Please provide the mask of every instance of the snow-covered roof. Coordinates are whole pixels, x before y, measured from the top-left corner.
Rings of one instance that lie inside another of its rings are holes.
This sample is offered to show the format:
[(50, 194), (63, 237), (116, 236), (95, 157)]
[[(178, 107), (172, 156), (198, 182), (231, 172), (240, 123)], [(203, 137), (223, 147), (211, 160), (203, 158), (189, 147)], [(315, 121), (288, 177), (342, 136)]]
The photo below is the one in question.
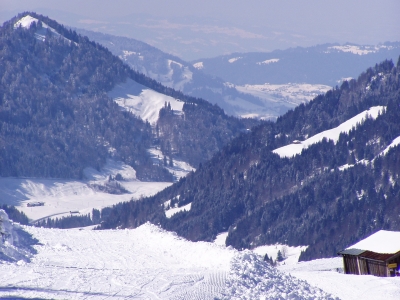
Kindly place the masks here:
[(376, 253), (387, 254), (392, 254), (396, 253), (400, 251), (400, 232), (381, 230), (377, 232), (349, 247), (345, 249), (347, 250), (354, 249), (358, 249), (367, 251), (371, 251)]

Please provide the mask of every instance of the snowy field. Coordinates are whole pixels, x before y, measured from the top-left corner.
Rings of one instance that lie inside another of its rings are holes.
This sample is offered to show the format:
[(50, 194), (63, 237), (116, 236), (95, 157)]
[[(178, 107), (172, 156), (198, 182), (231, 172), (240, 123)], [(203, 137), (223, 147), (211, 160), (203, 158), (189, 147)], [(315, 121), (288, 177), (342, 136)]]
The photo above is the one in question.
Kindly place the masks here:
[(262, 262), (258, 256), (250, 251), (239, 252), (233, 249), (206, 242), (190, 242), (150, 224), (146, 224), (134, 230), (115, 230), (99, 231), (72, 229), (66, 230), (23, 227), (41, 242), (35, 246), (38, 253), (32, 257), (31, 262), (0, 262), (0, 297), (15, 297), (57, 299), (217, 299), (332, 299), (320, 289), (312, 287), (304, 281), (296, 279)]
[(252, 95), (258, 97), (263, 100), (286, 103), (292, 108), (302, 103), (306, 103), (313, 99), (320, 94), (324, 94), (332, 88), (326, 85), (318, 84), (299, 84), (295, 83), (281, 84), (272, 84), (266, 83), (261, 85), (251, 85), (247, 84), (242, 86), (234, 86), (238, 91)]
[[(31, 255), (30, 262), (21, 260), (14, 262), (0, 260), (0, 298), (79, 299), (297, 299), (358, 299), (391, 300), (397, 299), (400, 292), (400, 278), (382, 278), (371, 276), (346, 275), (339, 272), (343, 266), (341, 258), (323, 259), (298, 263), (293, 259), (291, 254), (299, 253), (301, 247), (290, 247), (283, 245), (263, 246), (253, 251), (239, 251), (213, 243), (201, 242), (191, 242), (165, 231), (154, 225), (147, 223), (135, 229), (94, 231), (85, 229), (50, 229), (22, 226), (23, 229), (33, 235), (40, 243), (34, 246), (38, 253)], [(288, 258), (275, 268), (261, 261), (266, 251), (274, 251), (287, 247)], [(0, 229), (7, 233), (20, 225), (10, 224), (3, 218)], [(7, 238), (4, 243), (0, 238), (0, 249), (7, 254), (7, 249), (13, 250), (12, 241)], [(219, 239), (223, 240), (224, 235), (220, 235)], [(15, 232), (11, 235), (16, 239)]]
[[(106, 165), (99, 171), (92, 168), (87, 168), (84, 170), (85, 180), (44, 179), (32, 178), (0, 178), (0, 199), (3, 204), (13, 205), (26, 214), (32, 221), (52, 216), (56, 217), (69, 216), (71, 211), (78, 211), (80, 215), (91, 213), (93, 208), (99, 209), (125, 201), (153, 195), (171, 185), (171, 182), (142, 182), (136, 179), (136, 173), (133, 168), (122, 163), (111, 160), (107, 160)], [(129, 192), (120, 195), (103, 192), (95, 188), (94, 184), (101, 186), (107, 183), (110, 175), (114, 177), (118, 174), (121, 174), (124, 180), (117, 182)], [(43, 206), (28, 207), (27, 204), (34, 202), (44, 202)]]

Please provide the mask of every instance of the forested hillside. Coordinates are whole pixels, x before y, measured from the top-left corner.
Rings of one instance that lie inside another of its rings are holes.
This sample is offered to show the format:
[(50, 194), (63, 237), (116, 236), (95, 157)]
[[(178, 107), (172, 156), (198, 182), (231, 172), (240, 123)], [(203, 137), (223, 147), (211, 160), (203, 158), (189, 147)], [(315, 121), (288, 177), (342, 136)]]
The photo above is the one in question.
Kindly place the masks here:
[[(379, 229), (400, 230), (398, 199), (400, 195), (399, 179), (400, 171), (400, 148), (397, 143), (391, 144), (400, 134), (400, 62), (396, 66), (390, 61), (385, 61), (361, 74), (357, 80), (346, 81), (339, 87), (319, 96), (308, 104), (299, 106), (278, 119), (276, 123), (268, 122), (235, 139), (195, 172), (151, 198), (117, 205), (102, 224), (102, 228), (123, 227), (134, 227), (149, 220), (192, 240), (212, 240), (220, 232), (229, 231), (227, 244), (239, 248), (251, 248), (259, 245), (279, 242), (291, 245), (310, 245), (301, 259), (334, 256), (337, 251)], [(347, 133), (341, 133), (337, 140), (322, 139), (291, 158), (280, 157), (273, 150), (293, 143), (298, 144), (316, 134), (335, 127), (366, 110), (376, 106), (383, 107), (376, 118), (370, 117), (365, 119)], [(171, 207), (192, 204), (189, 211), (182, 211), (167, 219), (165, 214), (166, 203)]]
[[(167, 129), (160, 139), (163, 144), (169, 141), (175, 145), (184, 145), (186, 138), (191, 138), (189, 150), (196, 154), (192, 157), (188, 154), (181, 156), (195, 164), (206, 160), (229, 140), (257, 121), (252, 121), (249, 125), (238, 119), (226, 116), (222, 109), (203, 100), (186, 96), (170, 88), (165, 87), (153, 80), (131, 69), (104, 47), (46, 17), (33, 13), (23, 13), (5, 23), (0, 28), (0, 161), (0, 176), (18, 176), (64, 178), (83, 178), (82, 170), (86, 167), (101, 168), (108, 156), (123, 161), (136, 169), (138, 179), (156, 181), (172, 181), (174, 177), (162, 167), (155, 165), (147, 151), (154, 143), (156, 132), (149, 124), (129, 113), (124, 111), (105, 94), (118, 83), (131, 79), (158, 92), (177, 98), (194, 106), (194, 113), (179, 124), (185, 125), (182, 134), (179, 128), (171, 134)], [(18, 21), (27, 16), (35, 19), (28, 28), (15, 25)], [(203, 115), (208, 117), (207, 126), (187, 129), (192, 123), (199, 124)], [(210, 146), (206, 146), (205, 138), (210, 133)], [(162, 121), (160, 128), (171, 122)], [(207, 150), (203, 153), (199, 153), (203, 145)], [(178, 143), (174, 133), (181, 137)], [(167, 155), (178, 155), (174, 152)]]
[(65, 39), (47, 30), (44, 41), (37, 38), (36, 32), (41, 29), (42, 22), (33, 23), (29, 29), (13, 26), (21, 15), (4, 24), (0, 29), (0, 47), (1, 51), (0, 72), (1, 81), (0, 90), (0, 114), (1, 146), (0, 176), (21, 176), (81, 178), (83, 168), (90, 166), (97, 168), (103, 165), (107, 156), (112, 154), (129, 164), (134, 165), (143, 179), (168, 180), (169, 174), (153, 166), (146, 150), (150, 145), (152, 137), (150, 125), (130, 114), (121, 112), (118, 106), (105, 94), (116, 82), (125, 80), (130, 74), (129, 68), (104, 48), (69, 30), (49, 19), (30, 13), (58, 31)]
[(142, 73), (165, 86), (181, 91), (186, 95), (206, 99), (208, 102), (219, 105), (229, 115), (239, 116), (250, 115), (258, 115), (259, 117), (276, 119), (276, 117), (287, 111), (294, 104), (272, 100), (264, 101), (251, 95), (240, 92), (228, 84), (223, 80), (215, 76), (206, 74), (196, 68), (190, 63), (183, 60), (175, 56), (162, 51), (141, 41), (129, 38), (85, 30), (76, 28), (78, 32), (108, 48), (114, 55), (118, 56), (134, 70)]

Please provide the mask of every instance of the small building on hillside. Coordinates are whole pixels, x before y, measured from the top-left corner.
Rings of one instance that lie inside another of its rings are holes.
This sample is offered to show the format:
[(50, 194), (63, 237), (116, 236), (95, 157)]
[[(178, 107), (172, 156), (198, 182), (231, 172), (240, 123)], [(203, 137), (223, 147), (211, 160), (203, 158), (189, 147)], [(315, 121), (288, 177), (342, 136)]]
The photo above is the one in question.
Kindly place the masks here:
[(344, 273), (349, 274), (366, 275), (368, 274), (383, 277), (399, 276), (400, 268), (400, 232), (381, 230), (338, 253), (343, 257), (344, 269)]

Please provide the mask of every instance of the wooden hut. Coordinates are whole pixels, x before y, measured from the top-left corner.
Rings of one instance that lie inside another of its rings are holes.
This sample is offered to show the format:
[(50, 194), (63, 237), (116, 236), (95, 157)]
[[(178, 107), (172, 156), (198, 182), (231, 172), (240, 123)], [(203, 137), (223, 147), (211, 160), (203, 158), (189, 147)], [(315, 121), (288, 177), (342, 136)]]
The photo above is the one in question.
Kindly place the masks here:
[(381, 230), (338, 253), (343, 257), (344, 271), (347, 274), (353, 274), (364, 275), (368, 274), (382, 277), (399, 276), (400, 266), (400, 232), (398, 232)]

